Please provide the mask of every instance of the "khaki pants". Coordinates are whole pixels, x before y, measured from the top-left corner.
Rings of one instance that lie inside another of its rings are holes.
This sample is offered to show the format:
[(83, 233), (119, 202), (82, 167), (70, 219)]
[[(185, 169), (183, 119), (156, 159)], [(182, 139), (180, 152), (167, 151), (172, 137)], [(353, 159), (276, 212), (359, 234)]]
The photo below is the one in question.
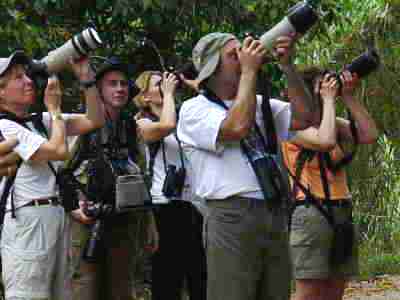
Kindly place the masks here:
[(144, 212), (139, 212), (115, 216), (105, 222), (104, 243), (105, 247), (101, 259), (96, 263), (88, 263), (81, 258), (82, 252), (90, 232), (89, 227), (74, 221), (72, 226), (74, 267), (73, 284), (73, 292), (74, 300), (82, 299), (83, 300), (131, 300), (132, 288), (132, 275), (133, 261), (139, 256), (136, 252), (135, 241), (137, 240), (134, 235), (144, 226), (141, 221), (144, 217)]
[(68, 271), (70, 234), (69, 219), (65, 214), (62, 206), (44, 205), (37, 207), (23, 207), (16, 210), (16, 219), (11, 218), (11, 213), (6, 213), (2, 234), (1, 246), (3, 283), (5, 288), (6, 299), (46, 299), (71, 300), (70, 274)]
[(204, 236), (207, 258), (208, 275), (207, 288), (207, 298), (212, 300), (288, 300), (290, 293), (290, 271), (287, 217), (284, 211), (271, 210), (266, 206), (266, 201), (246, 198), (234, 197), (224, 200), (207, 201), (207, 212), (204, 225)]

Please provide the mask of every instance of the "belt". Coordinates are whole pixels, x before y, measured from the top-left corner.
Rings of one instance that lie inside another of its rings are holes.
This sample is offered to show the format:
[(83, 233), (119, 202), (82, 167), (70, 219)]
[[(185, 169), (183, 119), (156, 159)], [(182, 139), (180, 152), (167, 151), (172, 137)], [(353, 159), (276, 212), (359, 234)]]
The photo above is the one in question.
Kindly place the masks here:
[(23, 207), (32, 206), (50, 205), (59, 205), (60, 203), (57, 197), (49, 197), (51, 198), (34, 199), (27, 203), (28, 204), (23, 205)]
[[(321, 201), (315, 200), (318, 201), (320, 205), (334, 207), (351, 208), (352, 206), (352, 201), (348, 199), (340, 199), (342, 200), (337, 200)], [(295, 207), (300, 206), (309, 205), (313, 205), (313, 201), (305, 200), (298, 200), (294, 202)]]

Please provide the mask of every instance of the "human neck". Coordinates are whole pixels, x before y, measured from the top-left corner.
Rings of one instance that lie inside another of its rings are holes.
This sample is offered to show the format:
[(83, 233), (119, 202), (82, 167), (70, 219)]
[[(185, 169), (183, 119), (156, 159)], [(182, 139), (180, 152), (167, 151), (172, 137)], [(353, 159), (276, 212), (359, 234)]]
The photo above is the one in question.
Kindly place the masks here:
[(29, 111), (29, 107), (27, 107), (24, 105), (8, 104), (1, 107), (3, 111), (9, 112), (14, 114), (18, 117), (21, 118), (26, 117)]
[(238, 88), (238, 84), (239, 83), (228, 80), (224, 80), (223, 78), (211, 78), (209, 82), (209, 87), (216, 95), (219, 98), (223, 100), (234, 100), (236, 96)]
[(105, 110), (107, 118), (109, 118), (114, 121), (118, 119), (120, 115), (121, 111), (121, 109), (116, 108), (109, 106), (105, 106)]

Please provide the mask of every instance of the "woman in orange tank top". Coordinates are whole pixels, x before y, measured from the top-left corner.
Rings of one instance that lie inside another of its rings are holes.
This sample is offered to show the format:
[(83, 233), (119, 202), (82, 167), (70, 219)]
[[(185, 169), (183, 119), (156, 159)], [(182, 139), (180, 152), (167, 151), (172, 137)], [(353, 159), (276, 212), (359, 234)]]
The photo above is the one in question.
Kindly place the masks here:
[[(375, 142), (378, 134), (375, 123), (365, 108), (353, 95), (358, 80), (357, 76), (346, 71), (342, 72), (340, 76), (341, 85), (337, 77), (316, 68), (312, 68), (303, 72), (303, 79), (310, 90), (318, 101), (318, 109), (319, 118), (318, 125), (297, 132), (295, 137), (289, 142), (283, 143), (282, 148), (284, 159), (290, 174), (296, 205), (292, 215), (290, 239), (291, 251), (296, 282), (296, 300), (337, 300), (342, 299), (345, 286), (349, 277), (356, 275), (358, 271), (357, 260), (357, 245), (350, 249), (350, 256), (344, 263), (334, 264), (330, 261), (330, 251), (333, 239), (333, 227), (318, 206), (331, 214), (336, 224), (344, 222), (351, 222), (351, 196), (348, 186), (345, 171), (341, 168), (334, 168), (346, 156), (341, 146), (342, 143), (352, 143), (367, 144)], [(351, 125), (349, 121), (335, 116), (335, 104), (339, 95), (341, 100), (353, 117), (355, 126)]]

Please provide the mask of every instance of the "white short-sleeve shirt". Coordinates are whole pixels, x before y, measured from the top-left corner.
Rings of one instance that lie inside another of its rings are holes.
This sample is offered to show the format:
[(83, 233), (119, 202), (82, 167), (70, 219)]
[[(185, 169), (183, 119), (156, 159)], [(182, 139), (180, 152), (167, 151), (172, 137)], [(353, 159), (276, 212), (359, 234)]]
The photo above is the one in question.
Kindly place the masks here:
[[(13, 190), (14, 201), (15, 207), (19, 207), (27, 203), (33, 199), (45, 198), (52, 197), (57, 195), (57, 189), (55, 177), (49, 167), (47, 162), (34, 162), (29, 160), (33, 155), (47, 139), (42, 133), (38, 132), (31, 122), (27, 122), (27, 126), (33, 130), (30, 130), (15, 122), (5, 119), (0, 119), (0, 131), (5, 139), (16, 137), (18, 141), (18, 145), (13, 150), (22, 158), (23, 162), (17, 171), (17, 175), (14, 183)], [(50, 129), (51, 117), (49, 113), (43, 113), (43, 123), (50, 135)], [(56, 169), (60, 166), (61, 162), (51, 162)], [(71, 114), (63, 114), (63, 118), (66, 120), (70, 118)], [(7, 202), (7, 208), (10, 209), (10, 205), (11, 192)], [(2, 179), (1, 186), (1, 192), (4, 188), (5, 178)]]
[[(221, 125), (228, 112), (221, 106), (208, 100), (205, 96), (200, 95), (184, 102), (180, 111), (177, 134), (181, 141), (189, 163), (190, 172), (188, 172), (194, 195), (206, 199), (224, 199), (236, 195), (264, 199), (255, 174), (247, 158), (240, 148), (240, 142), (218, 143), (217, 138)], [(289, 139), (289, 131), (291, 115), (290, 103), (271, 99), (271, 107), (278, 139), (280, 141)], [(265, 134), (261, 109), (261, 97), (257, 96), (257, 102), (256, 121), (264, 135)], [(232, 101), (224, 101), (229, 108), (233, 103)]]
[[(153, 200), (153, 202), (159, 204), (164, 203), (168, 203), (170, 200), (163, 195), (162, 190), (166, 175), (164, 163), (162, 145), (158, 150), (154, 159), (151, 193)], [(164, 147), (167, 166), (169, 164), (175, 165), (177, 170), (182, 167), (181, 158), (179, 154), (179, 146), (175, 136), (175, 134), (171, 134), (164, 138)], [(190, 200), (190, 187), (188, 180), (186, 180), (184, 186), (183, 192), (181, 198), (176, 200)], [(146, 158), (149, 163), (150, 160), (150, 151), (146, 145)], [(188, 163), (185, 157), (184, 153), (182, 153), (184, 162), (186, 168)], [(153, 122), (149, 119), (142, 119), (141, 122)]]

